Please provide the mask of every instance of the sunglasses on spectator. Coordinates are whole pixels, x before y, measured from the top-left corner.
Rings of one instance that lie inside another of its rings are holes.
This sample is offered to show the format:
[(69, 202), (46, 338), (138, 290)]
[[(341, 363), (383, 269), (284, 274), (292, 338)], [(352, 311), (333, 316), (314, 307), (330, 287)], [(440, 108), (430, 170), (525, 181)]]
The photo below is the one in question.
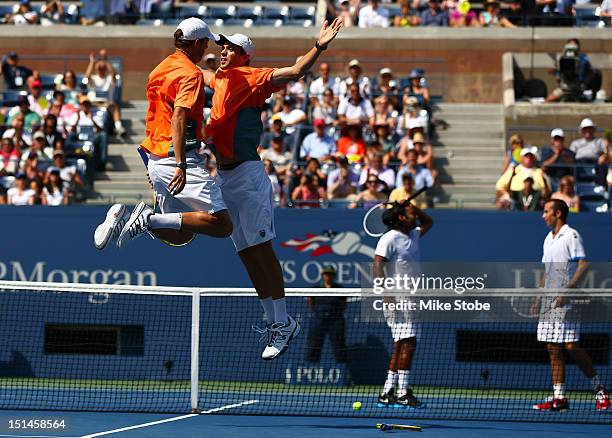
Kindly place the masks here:
[(367, 184), (377, 184), (377, 181), (375, 180), (369, 180), (368, 179)]

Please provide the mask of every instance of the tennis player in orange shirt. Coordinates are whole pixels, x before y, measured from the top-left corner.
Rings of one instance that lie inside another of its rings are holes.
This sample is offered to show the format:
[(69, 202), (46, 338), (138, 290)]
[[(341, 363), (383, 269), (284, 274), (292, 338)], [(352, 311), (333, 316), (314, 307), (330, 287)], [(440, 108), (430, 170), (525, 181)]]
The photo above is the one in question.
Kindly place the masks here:
[(287, 314), (283, 277), (281, 267), (272, 246), (272, 241), (275, 237), (272, 187), (257, 153), (257, 149), (263, 128), (261, 118), (263, 104), (271, 94), (303, 76), (310, 69), (327, 46), (336, 37), (342, 26), (341, 20), (337, 19), (330, 25), (325, 22), (313, 47), (292, 66), (283, 68), (249, 68), (255, 52), (254, 43), (243, 34), (221, 35), (218, 43), (222, 48), (219, 69), (215, 72), (204, 72), (205, 83), (214, 90), (210, 121), (205, 128), (206, 142), (215, 152), (218, 164), (218, 181), (233, 224), (232, 240), (258, 294), (268, 322), (267, 328), (260, 330), (269, 334), (267, 344), (262, 354), (264, 360), (274, 359), (285, 352), (290, 342), (300, 331), (300, 325)]
[(146, 136), (139, 150), (144, 161), (155, 193), (155, 199), (161, 213), (153, 214), (153, 209), (143, 202), (138, 203), (130, 216), (125, 205), (115, 204), (108, 211), (104, 222), (97, 227), (94, 236), (94, 244), (99, 249), (104, 249), (112, 239), (118, 238), (117, 244), (120, 248), (133, 238), (148, 232), (168, 244), (181, 245), (190, 242), (197, 233), (218, 237), (228, 237), (232, 231), (231, 220), (216, 181), (207, 168), (207, 156), (198, 153), (203, 137), (204, 82), (202, 71), (196, 64), (201, 61), (210, 40), (219, 40), (219, 36), (211, 32), (205, 22), (197, 18), (188, 18), (179, 24), (174, 34), (175, 52), (163, 60), (150, 74), (146, 91), (149, 105), (146, 117)]

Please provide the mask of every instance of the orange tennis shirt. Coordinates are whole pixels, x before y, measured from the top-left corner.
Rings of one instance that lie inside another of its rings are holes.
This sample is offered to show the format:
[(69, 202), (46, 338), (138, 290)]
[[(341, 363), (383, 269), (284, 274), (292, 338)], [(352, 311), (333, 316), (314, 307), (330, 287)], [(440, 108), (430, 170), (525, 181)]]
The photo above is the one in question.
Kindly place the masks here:
[(276, 69), (272, 68), (235, 67), (226, 69), (218, 69), (209, 86), (214, 90), (210, 119), (205, 129), (207, 137), (212, 136), (215, 148), (225, 157), (241, 160), (250, 160), (259, 159), (256, 153), (262, 131), (261, 112), (265, 102), (274, 92), (284, 88), (272, 86), (271, 82), (273, 74)]
[[(149, 105), (146, 116), (146, 137), (141, 146), (149, 152), (161, 157), (166, 157), (172, 147), (172, 138), (171, 123), (174, 107), (184, 107), (187, 111), (188, 124), (194, 127), (195, 131), (188, 129), (192, 136), (196, 136), (192, 140), (203, 139), (202, 133), (203, 113), (205, 99), (204, 92), (204, 80), (202, 72), (184, 53), (177, 51), (164, 59), (149, 75), (146, 92)], [(187, 132), (186, 140), (190, 140)]]

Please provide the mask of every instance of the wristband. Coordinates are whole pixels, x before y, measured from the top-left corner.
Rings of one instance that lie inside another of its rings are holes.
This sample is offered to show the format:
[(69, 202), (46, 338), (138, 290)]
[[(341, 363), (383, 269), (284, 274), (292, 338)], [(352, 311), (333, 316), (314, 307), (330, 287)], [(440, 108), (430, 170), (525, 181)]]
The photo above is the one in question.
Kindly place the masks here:
[(327, 49), (327, 45), (320, 45), (317, 40), (315, 43), (315, 47), (317, 50), (324, 51)]
[(176, 165), (176, 167), (182, 170), (187, 170), (187, 163), (185, 162), (177, 162)]

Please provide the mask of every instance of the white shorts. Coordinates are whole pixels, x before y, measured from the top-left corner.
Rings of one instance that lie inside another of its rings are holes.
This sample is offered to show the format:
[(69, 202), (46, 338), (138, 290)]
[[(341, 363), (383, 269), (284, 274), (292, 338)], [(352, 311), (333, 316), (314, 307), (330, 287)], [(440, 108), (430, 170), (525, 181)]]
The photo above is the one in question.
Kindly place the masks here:
[(580, 322), (573, 318), (568, 318), (568, 311), (572, 311), (566, 306), (555, 308), (540, 316), (537, 331), (537, 337), (538, 341), (550, 343), (563, 343), (578, 342), (580, 339), (580, 331), (581, 327)]
[(172, 195), (168, 190), (168, 186), (174, 175), (176, 168), (176, 159), (172, 157), (161, 158), (151, 154), (147, 166), (149, 175), (161, 213), (185, 212), (198, 211), (212, 213), (227, 209), (223, 200), (220, 189), (215, 179), (206, 168), (206, 156), (197, 154), (195, 150), (186, 152), (187, 172), (187, 178), (185, 188), (177, 195)]
[(419, 326), (417, 322), (411, 320), (409, 311), (401, 311), (399, 310), (391, 311), (386, 310), (384, 314), (387, 325), (390, 327), (394, 342), (418, 336)]
[(272, 186), (269, 177), (265, 172), (262, 161), (247, 161), (230, 170), (218, 170), (218, 177), (219, 185), (233, 224), (233, 230), (231, 237), (237, 252), (268, 241), (276, 237), (274, 225), (274, 198)]

